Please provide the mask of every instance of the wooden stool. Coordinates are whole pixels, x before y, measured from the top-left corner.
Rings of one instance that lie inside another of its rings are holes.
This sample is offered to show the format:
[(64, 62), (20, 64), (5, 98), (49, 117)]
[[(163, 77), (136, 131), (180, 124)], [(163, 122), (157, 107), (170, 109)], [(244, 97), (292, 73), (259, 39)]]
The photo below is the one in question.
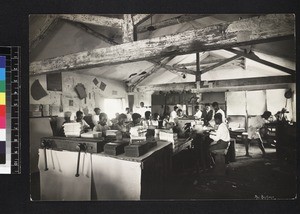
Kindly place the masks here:
[(224, 175), (226, 171), (225, 154), (225, 149), (221, 149), (223, 150), (216, 150), (212, 152), (215, 156), (215, 165), (213, 169), (213, 174), (220, 175)]
[(231, 137), (227, 153), (225, 156), (226, 156), (226, 163), (233, 162), (237, 161), (236, 160), (236, 150), (235, 152), (236, 139), (232, 138)]

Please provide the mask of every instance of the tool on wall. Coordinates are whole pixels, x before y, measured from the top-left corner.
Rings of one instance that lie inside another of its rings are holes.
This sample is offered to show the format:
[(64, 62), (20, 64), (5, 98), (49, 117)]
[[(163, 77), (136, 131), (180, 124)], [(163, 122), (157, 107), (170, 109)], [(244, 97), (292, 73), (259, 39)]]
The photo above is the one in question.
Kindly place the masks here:
[(292, 92), (291, 87), (289, 90), (285, 92), (284, 97), (285, 95), (286, 100), (285, 109), (287, 106), (287, 100), (291, 98), (292, 98), (293, 94), (293, 90)]
[(60, 102), (59, 111), (62, 112), (63, 112), (63, 105), (62, 98), (62, 94), (60, 94)]

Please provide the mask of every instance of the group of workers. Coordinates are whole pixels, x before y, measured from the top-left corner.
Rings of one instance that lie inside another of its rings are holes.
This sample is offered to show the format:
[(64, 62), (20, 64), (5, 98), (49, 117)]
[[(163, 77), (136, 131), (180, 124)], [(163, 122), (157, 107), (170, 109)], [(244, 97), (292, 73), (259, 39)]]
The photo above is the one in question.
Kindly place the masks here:
[[(106, 131), (111, 129), (120, 131), (125, 135), (129, 136), (130, 128), (136, 126), (141, 126), (147, 129), (164, 128), (176, 130), (178, 124), (178, 120), (187, 117), (180, 108), (174, 105), (173, 111), (161, 118), (159, 114), (154, 112), (153, 116), (150, 111), (144, 111), (144, 115), (137, 113), (131, 113), (129, 108), (126, 108), (125, 112), (120, 114), (116, 113), (116, 118), (109, 120), (106, 113), (102, 112), (100, 108), (95, 108), (94, 113), (91, 117), (91, 121), (86, 121), (82, 111), (76, 111), (76, 121), (71, 121), (71, 112), (65, 112), (65, 123), (76, 122), (80, 123), (81, 125), (82, 132), (86, 132), (91, 130), (101, 132), (105, 135)], [(230, 137), (225, 112), (220, 108), (218, 102), (213, 102), (211, 105), (207, 102), (201, 110), (199, 106), (195, 106), (195, 114), (193, 115), (193, 119), (201, 121), (203, 126), (211, 127), (211, 131), (208, 137), (211, 139), (210, 146), (210, 150), (227, 149), (230, 139)], [(265, 151), (261, 134), (259, 133), (259, 129), (263, 127), (270, 117), (271, 113), (267, 111), (260, 115), (254, 118), (252, 124), (248, 128), (248, 140), (245, 146), (246, 156), (250, 156), (249, 151), (249, 145), (252, 140), (257, 141), (264, 157), (265, 155)], [(59, 131), (59, 135), (64, 136), (63, 128)]]

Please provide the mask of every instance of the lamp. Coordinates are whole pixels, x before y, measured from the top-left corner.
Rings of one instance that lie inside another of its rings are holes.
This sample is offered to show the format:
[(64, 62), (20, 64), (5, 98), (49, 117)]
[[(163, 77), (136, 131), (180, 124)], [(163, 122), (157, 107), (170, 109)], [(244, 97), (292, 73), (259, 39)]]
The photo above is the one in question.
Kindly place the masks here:
[(148, 31), (154, 31), (155, 29), (155, 28), (152, 24), (152, 15), (151, 17), (151, 25), (148, 27), (147, 28)]

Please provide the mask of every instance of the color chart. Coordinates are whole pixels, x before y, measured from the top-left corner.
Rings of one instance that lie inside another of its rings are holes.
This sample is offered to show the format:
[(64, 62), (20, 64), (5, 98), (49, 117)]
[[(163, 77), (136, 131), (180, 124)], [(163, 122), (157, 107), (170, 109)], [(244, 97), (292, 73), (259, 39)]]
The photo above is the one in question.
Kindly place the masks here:
[(0, 164), (5, 164), (6, 162), (6, 92), (6, 57), (4, 56), (0, 56)]
[(19, 83), (20, 71), (20, 47), (16, 46), (9, 46), (5, 47), (0, 47), (0, 174), (17, 174), (21, 173), (20, 148), (21, 148), (20, 141), (20, 132), (19, 128), (20, 120), (19, 114), (20, 104), (20, 98), (19, 93), (20, 87)]

